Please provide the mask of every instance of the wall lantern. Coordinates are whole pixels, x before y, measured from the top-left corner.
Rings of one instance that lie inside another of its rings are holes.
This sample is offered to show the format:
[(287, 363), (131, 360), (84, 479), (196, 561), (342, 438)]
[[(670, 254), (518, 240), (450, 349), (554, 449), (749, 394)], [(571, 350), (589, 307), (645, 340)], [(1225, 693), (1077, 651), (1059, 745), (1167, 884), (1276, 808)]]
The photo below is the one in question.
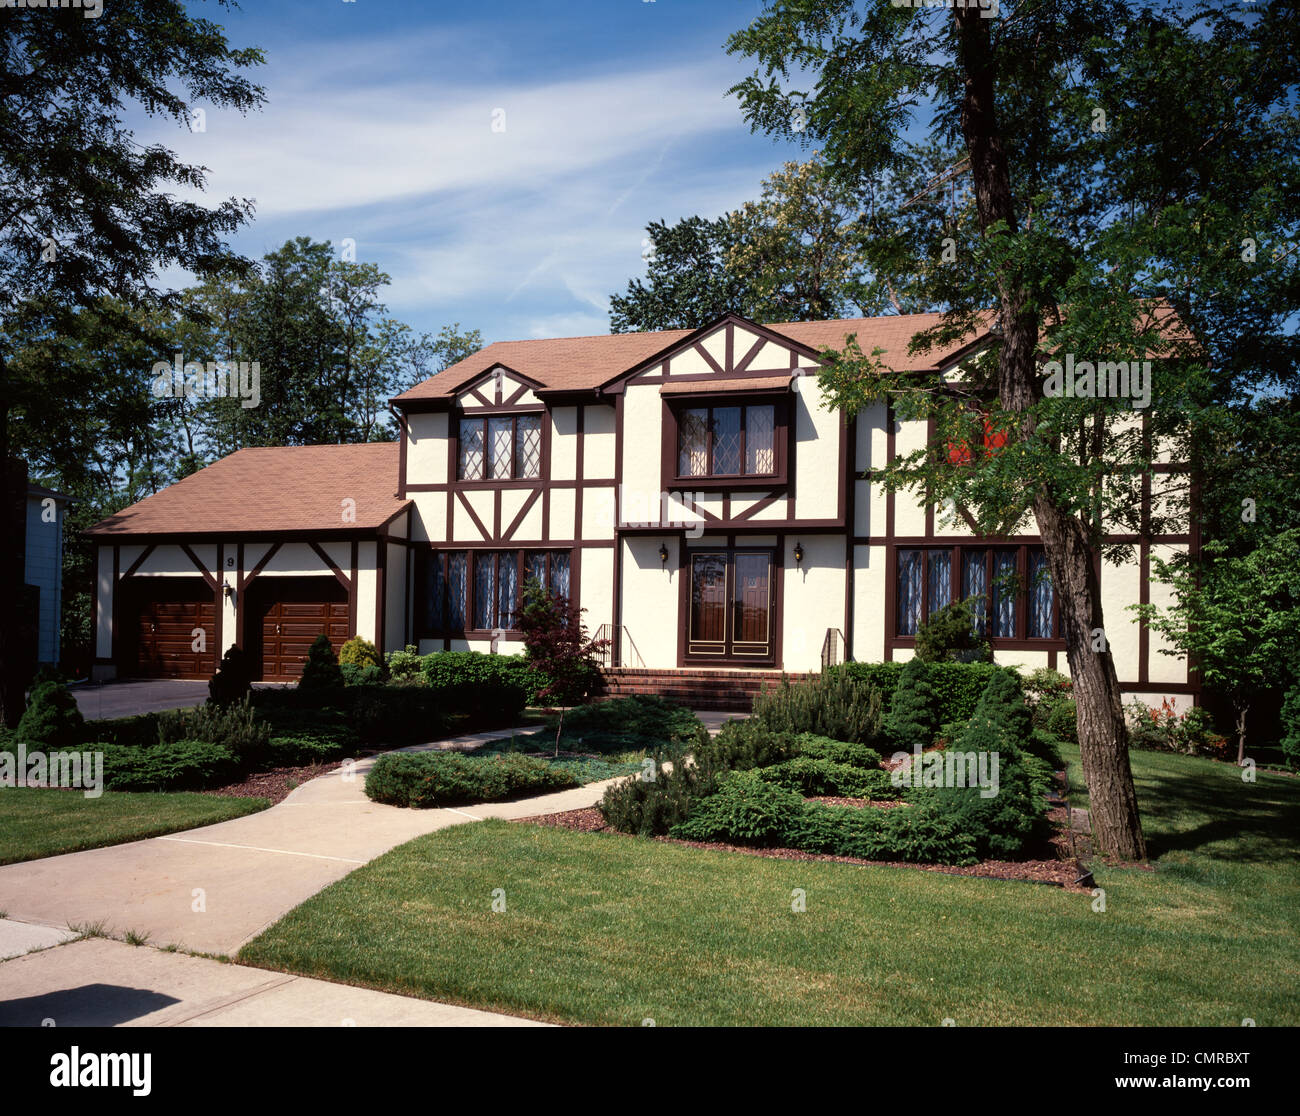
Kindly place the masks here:
[(661, 543), (659, 550), (659, 556), (661, 560), (661, 567), (666, 568), (666, 565), (669, 555), (666, 545), (667, 544)]
[(224, 597), (228, 600), (232, 599), (234, 595), (234, 587), (227, 581), (223, 581), (223, 591)]
[(804, 556), (804, 551), (801, 542), (797, 542), (794, 551), (794, 556), (797, 566), (801, 566)]

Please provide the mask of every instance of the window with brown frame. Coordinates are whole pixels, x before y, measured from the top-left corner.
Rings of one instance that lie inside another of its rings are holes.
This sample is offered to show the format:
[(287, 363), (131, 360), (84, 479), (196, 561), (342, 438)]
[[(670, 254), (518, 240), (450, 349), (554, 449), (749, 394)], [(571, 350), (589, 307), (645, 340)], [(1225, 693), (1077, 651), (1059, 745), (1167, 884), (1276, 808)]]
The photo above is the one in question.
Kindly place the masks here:
[(785, 479), (787, 427), (786, 405), (783, 400), (736, 402), (716, 398), (708, 403), (701, 401), (667, 408), (665, 470), (668, 479), (683, 482), (715, 481), (720, 483), (757, 481), (779, 484)]
[[(900, 547), (896, 552), (895, 636), (912, 637), (931, 614), (958, 598), (969, 602), (975, 617), (975, 631), (994, 640), (1060, 638), (1059, 612), (1043, 548), (1035, 546)], [(959, 595), (954, 597), (954, 586), (958, 587)]]
[(458, 429), (457, 477), (461, 480), (499, 480), (540, 478), (542, 467), (542, 416), (538, 414), (461, 417)]
[(534, 578), (559, 597), (569, 597), (571, 557), (570, 551), (458, 551), (424, 551), (417, 566), (415, 615), (417, 639), (463, 634), (468, 631), (515, 631), (525, 582)]

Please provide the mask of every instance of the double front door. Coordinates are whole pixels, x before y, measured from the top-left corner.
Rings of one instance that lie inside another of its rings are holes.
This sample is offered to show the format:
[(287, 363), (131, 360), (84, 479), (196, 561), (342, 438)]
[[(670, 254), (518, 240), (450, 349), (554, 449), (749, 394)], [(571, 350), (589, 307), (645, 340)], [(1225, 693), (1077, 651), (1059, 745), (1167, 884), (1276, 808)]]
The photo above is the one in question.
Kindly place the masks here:
[(774, 661), (774, 552), (769, 550), (711, 550), (688, 552), (686, 659), (746, 662), (769, 666)]

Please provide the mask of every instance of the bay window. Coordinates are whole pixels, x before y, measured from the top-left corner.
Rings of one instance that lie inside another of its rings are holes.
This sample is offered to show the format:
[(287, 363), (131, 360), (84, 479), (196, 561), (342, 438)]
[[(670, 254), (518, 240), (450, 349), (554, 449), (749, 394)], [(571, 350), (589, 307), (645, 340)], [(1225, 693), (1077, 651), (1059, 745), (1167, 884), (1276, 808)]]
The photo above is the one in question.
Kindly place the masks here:
[(424, 552), (417, 570), (415, 618), (418, 638), (457, 635), (467, 632), (516, 631), (525, 582), (533, 577), (555, 594), (567, 598), (570, 590), (570, 553), (566, 551), (461, 551)]

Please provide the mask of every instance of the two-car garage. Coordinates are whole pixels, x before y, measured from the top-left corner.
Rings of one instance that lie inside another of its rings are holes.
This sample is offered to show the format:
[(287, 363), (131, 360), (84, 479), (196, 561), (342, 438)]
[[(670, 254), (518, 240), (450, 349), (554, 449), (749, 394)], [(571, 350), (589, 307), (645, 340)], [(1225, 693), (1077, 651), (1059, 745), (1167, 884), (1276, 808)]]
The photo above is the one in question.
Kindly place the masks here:
[[(215, 594), (202, 577), (135, 577), (125, 580), (118, 598), (118, 629), (121, 633), (119, 677), (196, 679), (209, 677), (215, 672), (219, 639)], [(311, 645), (320, 634), (327, 635), (336, 653), (347, 639), (350, 626), (348, 592), (333, 576), (289, 577), (262, 576), (248, 583), (242, 618), (244, 645), (255, 668), (255, 677), (268, 681), (292, 681), (300, 677)]]

